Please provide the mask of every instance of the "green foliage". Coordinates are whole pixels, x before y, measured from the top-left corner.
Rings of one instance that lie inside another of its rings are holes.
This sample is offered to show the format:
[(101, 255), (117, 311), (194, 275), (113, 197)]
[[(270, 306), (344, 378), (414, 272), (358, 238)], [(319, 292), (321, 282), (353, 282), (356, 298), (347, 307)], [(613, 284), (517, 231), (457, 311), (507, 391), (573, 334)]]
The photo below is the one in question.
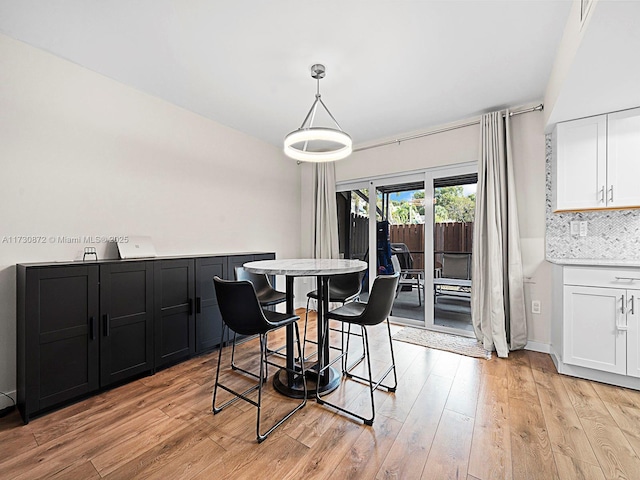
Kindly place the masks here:
[[(463, 186), (437, 187), (434, 192), (434, 215), (436, 223), (449, 222), (473, 222), (475, 213), (475, 193), (465, 196)], [(393, 199), (393, 196), (399, 197), (399, 193), (392, 196), (390, 200), (389, 219), (391, 224), (424, 224), (425, 208), (425, 190), (416, 190), (410, 200)], [(369, 216), (369, 204), (362, 198), (352, 191), (352, 212), (365, 216)], [(382, 197), (378, 195), (378, 208), (382, 208)], [(366, 188), (362, 194), (368, 195)]]
[(440, 187), (436, 188), (434, 193), (435, 199), (435, 205), (434, 210), (436, 222), (473, 222), (475, 213), (475, 193), (464, 197), (464, 190), (462, 186), (451, 186), (447, 187)]
[[(414, 192), (411, 200), (407, 201), (397, 200), (390, 199), (390, 222), (393, 224), (423, 224), (425, 211), (424, 202), (425, 195), (423, 190), (419, 190)], [(397, 192), (396, 196), (400, 196)]]

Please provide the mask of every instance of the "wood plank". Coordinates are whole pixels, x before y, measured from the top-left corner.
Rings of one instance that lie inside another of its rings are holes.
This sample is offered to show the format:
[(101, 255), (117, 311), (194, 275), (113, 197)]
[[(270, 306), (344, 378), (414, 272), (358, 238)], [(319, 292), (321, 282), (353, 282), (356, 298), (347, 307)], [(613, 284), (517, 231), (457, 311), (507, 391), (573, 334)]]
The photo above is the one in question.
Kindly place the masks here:
[(116, 479), (191, 478), (215, 461), (225, 451), (208, 437), (212, 427), (204, 422), (198, 422), (193, 424), (187, 425), (140, 455), (132, 459), (109, 474), (103, 477), (111, 480)]
[(420, 478), (430, 450), (452, 383), (452, 379), (434, 375), (430, 375), (416, 401), (418, 408), (412, 410), (395, 440), (391, 449), (376, 476), (377, 479), (401, 478), (405, 480)]
[(597, 465), (581, 461), (563, 454), (559, 452), (555, 452), (554, 455), (560, 478), (575, 480), (605, 480), (605, 478), (601, 468)]
[(459, 365), (463, 356), (451, 352), (445, 351), (441, 351), (441, 354), (432, 371), (432, 374), (453, 379), (455, 376)]
[(38, 446), (31, 429), (23, 427), (23, 423), (17, 409), (11, 414), (4, 418), (0, 419), (0, 444), (3, 446), (0, 449), (0, 465), (5, 461), (11, 459), (17, 451), (25, 451), (30, 450)]
[(593, 386), (596, 382), (591, 382), (584, 380), (560, 375), (571, 402), (578, 416), (581, 420), (586, 419), (614, 426), (617, 424), (596, 392)]
[(86, 461), (77, 465), (73, 464), (48, 477), (48, 480), (67, 480), (71, 479), (94, 480), (99, 480), (101, 477), (93, 465), (90, 461)]
[(592, 446), (606, 479), (625, 479), (630, 480), (637, 479), (640, 471), (640, 459), (631, 446), (623, 433), (618, 427), (584, 418), (581, 421)]
[(461, 357), (460, 361), (445, 408), (459, 413), (468, 417), (474, 418), (476, 410), (481, 380), (481, 374), (482, 368), (481, 364), (484, 360), (468, 357)]
[(503, 359), (496, 356), (494, 351), (491, 359), (486, 361), (482, 363), (482, 371), (483, 375), (490, 375), (498, 377), (506, 377), (507, 373), (507, 368), (509, 364), (510, 359)]
[(537, 390), (531, 368), (528, 366), (518, 362), (514, 362), (513, 364), (510, 363), (507, 369), (508, 388), (509, 398), (537, 404), (538, 400)]
[(310, 449), (286, 435), (275, 432), (264, 442), (258, 445), (255, 441), (249, 442), (221, 454), (207, 467), (193, 478), (199, 480), (253, 478), (257, 479), (264, 478), (283, 478), (293, 465), (301, 458), (309, 455)]
[(605, 404), (620, 405), (636, 409), (640, 409), (640, 395), (636, 400), (632, 395), (628, 394), (632, 391), (621, 387), (593, 382), (592, 385), (598, 396)]
[[(25, 474), (25, 478), (43, 478), (54, 474), (68, 467), (90, 460), (96, 455), (108, 447), (126, 439), (137, 435), (138, 431), (149, 421), (154, 421), (167, 417), (161, 412), (156, 410), (134, 417), (123, 417), (117, 424), (109, 425), (99, 422), (100, 427), (91, 435), (77, 435), (75, 429), (68, 432), (57, 439), (36, 448), (23, 451), (18, 455), (2, 463), (0, 469), (10, 478), (20, 478), (25, 465), (30, 465), (29, 471)], [(127, 425), (130, 420), (131, 424)]]
[(363, 430), (332, 473), (332, 478), (347, 479), (359, 479), (374, 478), (392, 446), (402, 426), (401, 422), (388, 417), (378, 416), (372, 427)]
[(549, 354), (531, 351), (527, 351), (528, 356), (530, 364), (532, 370), (536, 370), (543, 373), (548, 373), (557, 374), (557, 370)]
[(110, 447), (108, 447), (102, 452), (92, 458), (92, 463), (101, 476), (105, 476), (118, 469), (132, 459), (136, 458), (173, 435), (176, 431), (184, 427), (184, 423), (171, 418), (161, 417), (155, 422), (150, 419), (145, 419), (145, 423), (139, 430), (132, 426), (127, 426), (127, 429), (132, 429), (137, 430), (137, 434), (128, 438)]
[(403, 373), (400, 377), (396, 395), (387, 397), (377, 404), (378, 413), (390, 417), (402, 422), (406, 420), (413, 408), (417, 399), (441, 354), (441, 351), (420, 347), (420, 353), (415, 356), (409, 367)]
[(606, 407), (620, 429), (624, 432), (632, 436), (640, 438), (640, 409), (635, 408), (622, 404), (617, 404), (605, 403)]
[(513, 479), (535, 479), (546, 480), (559, 479), (549, 437), (547, 432), (543, 414), (540, 406), (537, 402), (533, 404), (529, 401), (509, 397), (509, 422), (511, 438)]
[(537, 384), (540, 401), (552, 446), (554, 450), (574, 459), (580, 460), (594, 465), (598, 464), (597, 460), (577, 415), (566, 392), (563, 382), (559, 376), (533, 369), (533, 375)]
[(509, 421), (509, 414), (508, 381), (506, 376), (483, 375), (477, 404), (468, 471), (473, 476), (485, 480), (512, 480), (512, 458)]
[(309, 457), (299, 458), (281, 478), (285, 480), (289, 479), (294, 480), (305, 478), (323, 479), (332, 477), (332, 473), (336, 466), (335, 459), (340, 459), (344, 457), (361, 434), (363, 428), (368, 428), (359, 423), (351, 421), (336, 421), (332, 425), (315, 444)]
[(425, 480), (434, 479), (453, 479), (465, 478), (467, 474), (473, 428), (474, 423), (473, 418), (445, 409), (441, 419), (421, 478)]

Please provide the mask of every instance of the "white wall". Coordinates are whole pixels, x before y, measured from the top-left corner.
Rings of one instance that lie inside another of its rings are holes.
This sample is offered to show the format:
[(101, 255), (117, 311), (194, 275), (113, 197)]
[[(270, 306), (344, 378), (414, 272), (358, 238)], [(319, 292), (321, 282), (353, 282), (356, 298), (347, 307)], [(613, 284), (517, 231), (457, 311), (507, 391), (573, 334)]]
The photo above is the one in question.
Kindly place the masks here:
[[(527, 301), (528, 336), (533, 348), (546, 348), (550, 341), (551, 298), (550, 265), (545, 260), (544, 244), (545, 232), (545, 154), (544, 115), (539, 111), (511, 117), (515, 177), (519, 215), (519, 222), (525, 280), (525, 294)], [(446, 165), (477, 161), (479, 149), (479, 124), (387, 146), (358, 152), (347, 159), (336, 164), (336, 176), (338, 182), (358, 179), (373, 176), (412, 171)], [(530, 310), (530, 299), (536, 299), (542, 301), (542, 311), (540, 315), (531, 315)]]
[[(300, 182), (298, 166), (275, 147), (17, 41), (0, 34), (0, 392), (15, 391), (15, 263), (38, 261), (66, 261), (80, 258), (84, 244), (11, 244), (10, 236), (63, 236), (144, 234), (152, 236), (159, 255), (261, 251), (275, 251), (279, 257), (298, 257), (300, 248)], [(117, 257), (115, 245), (95, 244), (100, 258)]]
[[(519, 225), (521, 244), (527, 317), (528, 341), (543, 345), (530, 345), (531, 348), (545, 348), (550, 344), (551, 312), (551, 264), (545, 260), (546, 198), (546, 168), (544, 122), (544, 114), (538, 111), (511, 117), (513, 154), (517, 201), (519, 213)], [(531, 314), (531, 300), (539, 300), (541, 304), (541, 314)]]

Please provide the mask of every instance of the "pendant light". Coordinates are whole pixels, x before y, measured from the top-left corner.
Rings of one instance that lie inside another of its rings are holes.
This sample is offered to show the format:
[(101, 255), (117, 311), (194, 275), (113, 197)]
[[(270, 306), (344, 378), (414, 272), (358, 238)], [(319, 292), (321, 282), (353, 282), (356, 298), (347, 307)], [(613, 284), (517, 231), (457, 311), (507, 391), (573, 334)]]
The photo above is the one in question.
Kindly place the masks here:
[[(352, 153), (352, 138), (344, 132), (322, 100), (319, 90), (319, 80), (325, 77), (325, 66), (321, 64), (316, 64), (311, 67), (311, 75), (317, 82), (317, 92), (313, 103), (300, 128), (288, 134), (284, 140), (284, 151), (287, 156), (300, 161), (309, 162), (326, 162), (344, 159)], [(319, 106), (323, 107), (337, 128), (322, 127), (312, 126)]]

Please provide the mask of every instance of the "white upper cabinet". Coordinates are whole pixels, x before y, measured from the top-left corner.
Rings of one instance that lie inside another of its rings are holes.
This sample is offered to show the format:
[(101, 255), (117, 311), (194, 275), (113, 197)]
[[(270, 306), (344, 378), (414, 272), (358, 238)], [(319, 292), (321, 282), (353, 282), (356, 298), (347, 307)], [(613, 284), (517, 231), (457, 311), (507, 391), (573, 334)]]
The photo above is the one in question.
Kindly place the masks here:
[(607, 179), (609, 184), (608, 201), (608, 206), (616, 208), (629, 207), (635, 207), (640, 205), (640, 108), (614, 113), (608, 115)]
[(607, 123), (606, 114), (558, 124), (556, 130), (555, 186), (556, 192), (554, 210), (572, 210), (601, 208), (606, 207), (606, 131)]
[(553, 211), (640, 207), (640, 189), (637, 184), (640, 177), (640, 108), (560, 123), (556, 127), (554, 134), (553, 187), (554, 191), (553, 204)]

